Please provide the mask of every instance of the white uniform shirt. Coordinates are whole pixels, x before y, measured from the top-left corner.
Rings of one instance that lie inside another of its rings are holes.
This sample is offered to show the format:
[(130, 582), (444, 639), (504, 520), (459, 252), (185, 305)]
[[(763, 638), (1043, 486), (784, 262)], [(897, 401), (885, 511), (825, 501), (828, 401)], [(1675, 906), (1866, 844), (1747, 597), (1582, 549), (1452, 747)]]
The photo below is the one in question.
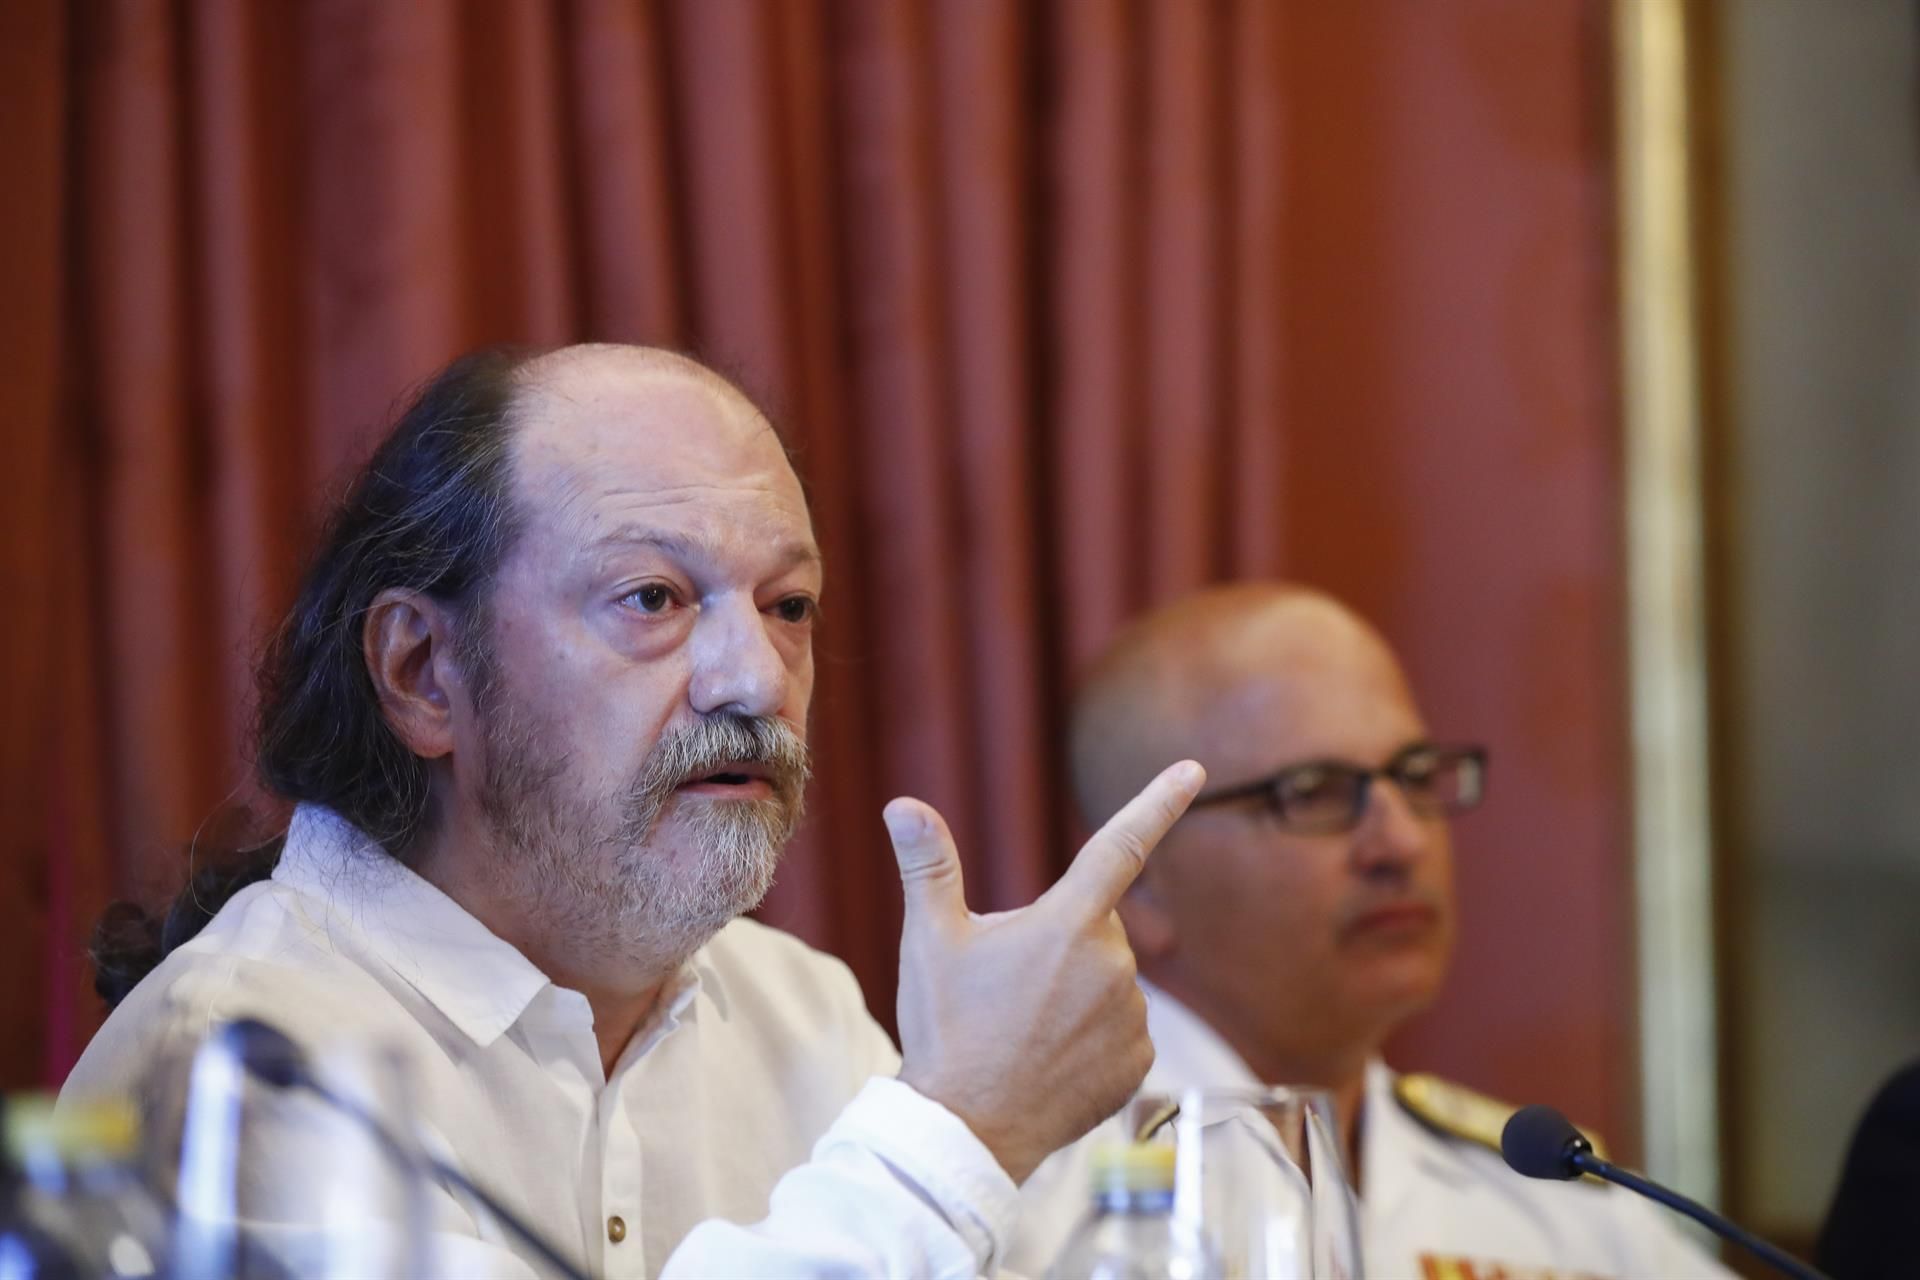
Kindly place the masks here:
[[(584, 996), (559, 986), (440, 891), (390, 858), (329, 810), (300, 807), (273, 879), (242, 890), (199, 935), (168, 957), (114, 1012), (70, 1076), (62, 1097), (137, 1093), (155, 1064), (190, 1049), (218, 1021), (252, 1015), (279, 1027), (312, 1052), (343, 1044), (399, 1046), (409, 1063), (417, 1126), (433, 1145), (595, 1277), (888, 1275), (969, 1277), (994, 1265), (1017, 1203), (1012, 1181), (961, 1120), (894, 1079), (899, 1058), (844, 965), (783, 934), (743, 919), (730, 924), (690, 961), (606, 1080)], [(462, 1275), (541, 1275), (544, 1268), (478, 1206), (442, 1187), (427, 1193), (439, 1270)], [(298, 1157), (266, 1147), (242, 1176), (292, 1235), (315, 1235)]]
[[(1393, 1096), (1394, 1073), (1378, 1060), (1369, 1064), (1362, 1110), (1361, 1227), (1363, 1264), (1370, 1280), (1731, 1280), (1733, 1274), (1681, 1236), (1659, 1208), (1624, 1190), (1587, 1181), (1564, 1183), (1528, 1179), (1510, 1171), (1496, 1152), (1475, 1143), (1437, 1133), (1406, 1112)], [(1142, 1091), (1168, 1094), (1195, 1087), (1257, 1087), (1262, 1083), (1222, 1037), (1190, 1010), (1145, 982), (1156, 1060)], [(1052, 1156), (1022, 1189), (1022, 1216), (1008, 1254), (1008, 1266), (1026, 1275), (1041, 1275), (1087, 1209), (1090, 1145), (1084, 1142)]]

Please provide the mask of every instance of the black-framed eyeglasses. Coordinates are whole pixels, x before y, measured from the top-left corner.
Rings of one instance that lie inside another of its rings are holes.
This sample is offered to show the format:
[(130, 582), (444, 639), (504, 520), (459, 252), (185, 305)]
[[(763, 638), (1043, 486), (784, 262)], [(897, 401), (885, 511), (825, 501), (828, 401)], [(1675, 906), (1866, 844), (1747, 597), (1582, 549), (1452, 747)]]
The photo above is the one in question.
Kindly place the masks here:
[(1198, 796), (1189, 807), (1194, 808), (1252, 798), (1260, 798), (1285, 829), (1300, 834), (1335, 834), (1353, 830), (1365, 816), (1374, 778), (1392, 780), (1416, 815), (1431, 817), (1463, 812), (1478, 806), (1485, 793), (1488, 751), (1482, 746), (1418, 743), (1401, 750), (1385, 765), (1374, 770), (1339, 760), (1316, 760), (1290, 765), (1267, 777)]

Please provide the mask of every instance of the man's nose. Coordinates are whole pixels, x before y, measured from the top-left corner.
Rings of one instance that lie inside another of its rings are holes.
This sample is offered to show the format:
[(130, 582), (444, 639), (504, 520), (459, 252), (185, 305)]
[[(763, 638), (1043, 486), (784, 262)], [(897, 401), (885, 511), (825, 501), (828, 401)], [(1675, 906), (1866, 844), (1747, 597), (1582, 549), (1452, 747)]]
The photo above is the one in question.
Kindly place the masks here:
[(704, 602), (694, 630), (689, 696), (694, 710), (704, 715), (722, 712), (753, 716), (775, 715), (784, 707), (788, 693), (789, 670), (770, 633), (768, 620), (750, 598), (730, 596)]
[(1403, 867), (1424, 855), (1432, 836), (1429, 823), (1415, 812), (1398, 784), (1387, 777), (1376, 777), (1369, 789), (1366, 809), (1356, 833), (1353, 847), (1356, 864), (1362, 871)]

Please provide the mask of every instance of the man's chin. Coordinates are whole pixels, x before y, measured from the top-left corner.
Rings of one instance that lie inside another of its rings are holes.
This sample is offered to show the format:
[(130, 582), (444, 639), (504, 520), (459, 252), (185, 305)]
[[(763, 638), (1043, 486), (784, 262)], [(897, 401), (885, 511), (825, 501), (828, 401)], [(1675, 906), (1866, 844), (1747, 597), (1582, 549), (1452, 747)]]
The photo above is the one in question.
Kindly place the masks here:
[(1427, 1008), (1437, 997), (1444, 981), (1446, 967), (1444, 957), (1432, 954), (1402, 953), (1398, 955), (1378, 957), (1350, 988), (1352, 1000), (1359, 1006), (1391, 1011), (1395, 1020), (1413, 1015)]
[(678, 961), (685, 958), (703, 946), (735, 920), (755, 910), (765, 898), (774, 880), (772, 861), (755, 866), (692, 867), (670, 873), (676, 882), (671, 887), (657, 882), (655, 892), (623, 912), (624, 930), (632, 944)]
[(770, 891), (775, 879), (783, 847), (770, 841), (761, 841), (750, 847), (719, 850), (696, 843), (677, 851), (673, 863), (676, 869), (690, 878), (694, 893), (713, 903), (715, 912), (728, 912), (730, 918), (745, 914), (758, 907)]

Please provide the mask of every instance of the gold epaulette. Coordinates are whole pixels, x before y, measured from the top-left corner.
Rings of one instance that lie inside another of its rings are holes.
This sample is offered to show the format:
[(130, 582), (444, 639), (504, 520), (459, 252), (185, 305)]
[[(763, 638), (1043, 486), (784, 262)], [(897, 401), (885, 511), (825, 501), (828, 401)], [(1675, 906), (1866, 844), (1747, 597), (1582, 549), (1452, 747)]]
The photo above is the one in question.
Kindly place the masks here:
[[(1502, 1130), (1518, 1108), (1432, 1075), (1416, 1073), (1398, 1076), (1394, 1086), (1394, 1097), (1410, 1115), (1434, 1131), (1487, 1147), (1497, 1153), (1501, 1151)], [(1583, 1130), (1600, 1159), (1607, 1159), (1603, 1143), (1590, 1130)]]

